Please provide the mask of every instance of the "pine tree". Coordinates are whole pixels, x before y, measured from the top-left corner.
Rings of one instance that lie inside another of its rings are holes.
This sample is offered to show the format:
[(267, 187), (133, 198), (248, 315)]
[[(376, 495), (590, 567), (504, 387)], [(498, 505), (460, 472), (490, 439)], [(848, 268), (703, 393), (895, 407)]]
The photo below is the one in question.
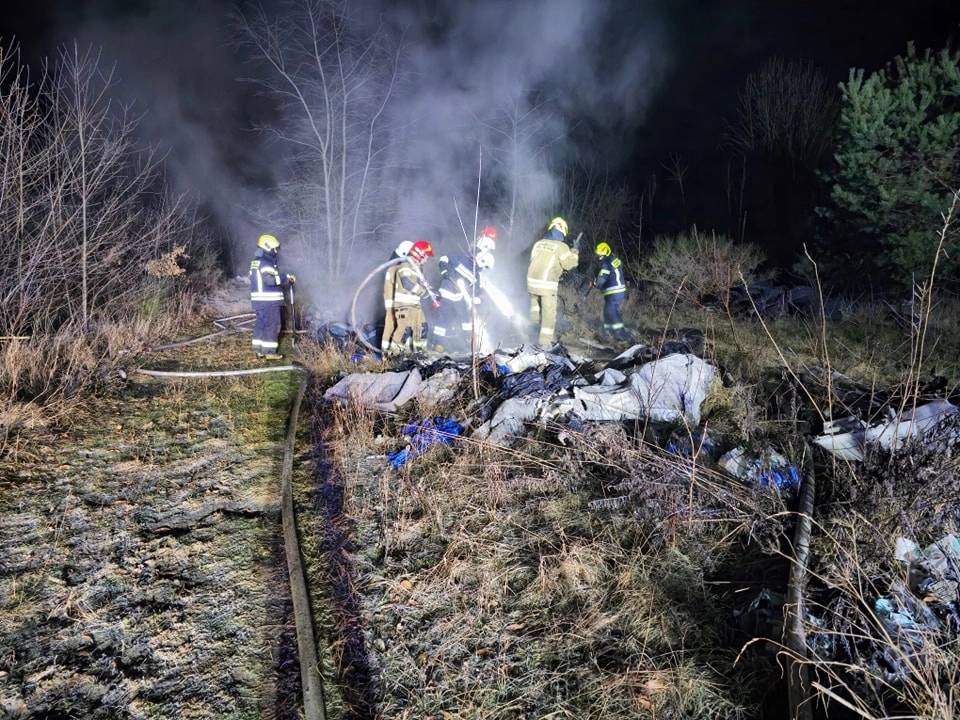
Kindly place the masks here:
[[(820, 214), (830, 219), (840, 237), (844, 229), (851, 233), (851, 245), (870, 258), (875, 267), (888, 272), (888, 279), (899, 285), (909, 284), (914, 274), (923, 278), (933, 264), (944, 211), (948, 210), (954, 190), (960, 187), (960, 54), (946, 49), (933, 53), (928, 49), (920, 57), (911, 43), (906, 53), (867, 77), (862, 69), (851, 69), (848, 81), (840, 84), (843, 100), (837, 133), (835, 167), (821, 175), (830, 187), (831, 208), (819, 208)], [(952, 247), (945, 248), (952, 270), (957, 270), (960, 257), (955, 251), (958, 238), (954, 234)]]

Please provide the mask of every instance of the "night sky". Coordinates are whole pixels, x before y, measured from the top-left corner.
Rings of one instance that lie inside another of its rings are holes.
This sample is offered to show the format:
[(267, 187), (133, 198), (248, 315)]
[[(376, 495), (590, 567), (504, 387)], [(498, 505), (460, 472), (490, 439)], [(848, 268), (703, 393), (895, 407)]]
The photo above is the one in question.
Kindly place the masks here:
[(716, 145), (718, 116), (731, 114), (737, 91), (746, 76), (773, 56), (812, 62), (836, 82), (846, 79), (851, 66), (874, 71), (905, 51), (910, 40), (920, 48), (940, 49), (960, 35), (960, 3), (953, 0), (917, 0), (887, 2), (858, 0), (743, 0), (731, 2), (704, 0), (677, 0), (670, 5), (672, 47), (676, 49), (677, 65), (653, 104), (648, 120), (638, 131), (660, 139), (653, 147), (676, 147), (679, 152), (707, 153)]
[[(959, 0), (915, 0), (883, 3), (852, 0), (479, 0), (458, 4), (436, 0), (380, 0), (380, 21), (407, 28), (408, 43), (422, 49), (419, 68), (424, 80), (409, 114), (434, 120), (424, 137), (442, 144), (445, 113), (426, 108), (427, 98), (475, 110), (496, 103), (499, 72), (507, 84), (529, 70), (527, 81), (553, 86), (561, 99), (565, 121), (577, 128), (573, 137), (593, 153), (598, 164), (642, 191), (644, 181), (678, 156), (689, 166), (690, 193), (701, 198), (718, 193), (716, 168), (724, 161), (718, 148), (723, 121), (734, 113), (738, 90), (747, 75), (774, 56), (811, 62), (839, 83), (853, 66), (873, 71), (904, 52), (909, 40), (921, 48), (940, 49), (960, 35)], [(36, 0), (5, 7), (1, 31), (5, 44), (16, 37), (28, 62), (36, 62), (55, 46), (73, 39), (102, 47), (116, 58), (125, 96), (149, 110), (146, 131), (168, 143), (184, 183), (201, 179), (206, 187), (226, 187), (216, 176), (262, 178), (249, 137), (239, 128), (264, 110), (248, 90), (234, 87), (242, 64), (219, 17), (231, 5), (223, 0)], [(462, 173), (465, 194), (476, 177), (470, 167)], [(448, 188), (450, 179), (437, 172), (437, 188)], [(208, 138), (202, 152), (198, 151), (201, 135)], [(481, 88), (484, 80), (494, 79), (491, 88)], [(209, 166), (196, 166), (202, 156)]]

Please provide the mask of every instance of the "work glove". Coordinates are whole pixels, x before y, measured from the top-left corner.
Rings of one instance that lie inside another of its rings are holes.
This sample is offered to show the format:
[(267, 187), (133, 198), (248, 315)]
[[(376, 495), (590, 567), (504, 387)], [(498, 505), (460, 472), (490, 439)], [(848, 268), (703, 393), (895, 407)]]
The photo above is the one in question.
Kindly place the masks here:
[(574, 239), (571, 246), (572, 248), (575, 252), (579, 252), (580, 248), (580, 240), (581, 239), (578, 238)]
[(432, 295), (432, 304), (434, 309), (438, 309), (441, 304), (441, 298), (439, 294)]
[(288, 283), (292, 285), (296, 283), (296, 279), (295, 275), (291, 274), (287, 274)]

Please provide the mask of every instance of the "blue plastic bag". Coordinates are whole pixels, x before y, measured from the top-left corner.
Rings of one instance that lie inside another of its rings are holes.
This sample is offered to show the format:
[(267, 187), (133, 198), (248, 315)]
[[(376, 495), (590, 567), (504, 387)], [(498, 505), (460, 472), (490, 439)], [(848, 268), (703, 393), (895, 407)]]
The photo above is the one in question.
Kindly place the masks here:
[(418, 455), (434, 443), (448, 444), (463, 432), (463, 426), (451, 418), (436, 417), (438, 418), (429, 418), (409, 424), (403, 429), (402, 434), (410, 437), (410, 443), (406, 448), (388, 453), (387, 457), (391, 464), (396, 468)]

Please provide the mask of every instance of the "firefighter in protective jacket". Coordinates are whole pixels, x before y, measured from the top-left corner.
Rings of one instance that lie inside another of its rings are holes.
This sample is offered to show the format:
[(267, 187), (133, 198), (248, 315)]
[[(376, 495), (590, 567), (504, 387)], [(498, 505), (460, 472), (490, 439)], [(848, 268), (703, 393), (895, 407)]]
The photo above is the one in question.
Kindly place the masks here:
[(385, 355), (394, 355), (409, 351), (426, 349), (426, 320), (420, 300), (431, 293), (421, 268), (426, 259), (434, 254), (431, 244), (424, 240), (417, 240), (412, 246), (404, 260), (389, 267), (384, 276), (384, 305), (386, 313), (381, 348)]
[(487, 226), (480, 233), (475, 244), (475, 254), (441, 255), (439, 262), (441, 277), (439, 288), (441, 303), (432, 331), (433, 350), (437, 352), (471, 350), (469, 340), (476, 331), (482, 330), (482, 322), (475, 312), (483, 297), (483, 273), (493, 267), (495, 243), (497, 232), (493, 226)]
[(274, 236), (265, 234), (258, 238), (258, 248), (250, 265), (249, 275), (251, 304), (256, 316), (252, 344), (252, 348), (258, 359), (277, 360), (284, 358), (278, 352), (282, 318), (282, 309), (285, 304), (284, 286), (294, 284), (296, 280), (294, 274), (282, 273), (278, 270), (277, 260), (280, 243)]
[(630, 334), (625, 328), (620, 311), (620, 307), (626, 297), (626, 285), (624, 277), (622, 261), (612, 253), (612, 249), (608, 243), (602, 242), (596, 246), (595, 251), (597, 257), (600, 262), (600, 270), (593, 284), (603, 293), (604, 300), (603, 317), (603, 333), (619, 340), (630, 340)]
[(538, 341), (541, 346), (552, 345), (554, 341), (559, 281), (562, 273), (577, 266), (579, 261), (579, 243), (575, 240), (571, 247), (565, 241), (568, 231), (567, 222), (561, 217), (557, 217), (552, 220), (544, 237), (533, 245), (527, 275), (527, 287), (530, 298), (530, 321), (534, 327), (539, 327)]

